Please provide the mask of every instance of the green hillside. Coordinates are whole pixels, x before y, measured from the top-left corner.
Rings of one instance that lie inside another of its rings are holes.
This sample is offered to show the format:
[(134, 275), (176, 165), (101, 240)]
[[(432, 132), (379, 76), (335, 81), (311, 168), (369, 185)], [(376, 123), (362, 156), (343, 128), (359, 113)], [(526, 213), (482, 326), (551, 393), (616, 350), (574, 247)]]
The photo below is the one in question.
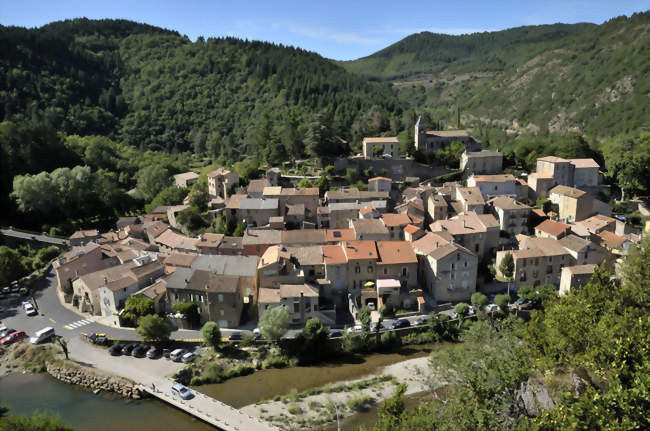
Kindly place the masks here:
[[(256, 135), (269, 121), (274, 125), (291, 123), (295, 129), (321, 115), (333, 129), (332, 133), (349, 141), (363, 133), (364, 127), (358, 120), (375, 112), (399, 112), (398, 101), (388, 85), (368, 82), (314, 53), (286, 46), (228, 38), (191, 41), (175, 32), (129, 21), (78, 19), (54, 23), (35, 29), (0, 26), (0, 120), (38, 121), (67, 134), (102, 134), (142, 148), (163, 149), (176, 152), (203, 147), (209, 135), (219, 142), (215, 151), (237, 159), (242, 155), (264, 150)], [(301, 156), (302, 143), (284, 141), (291, 156)], [(280, 141), (281, 130), (276, 130), (276, 140)], [(333, 145), (332, 151), (342, 150)]]
[(367, 76), (365, 71), (372, 70), (371, 78), (392, 81), (402, 100), (416, 108), (428, 108), (439, 119), (455, 122), (456, 106), (460, 108), (465, 126), (492, 125), (518, 132), (543, 133), (572, 131), (599, 138), (634, 132), (650, 119), (650, 78), (650, 12), (615, 18), (601, 25), (585, 24), (523, 27), (497, 32), (458, 36), (437, 35), (429, 33), (413, 35), (373, 55), (354, 61), (341, 63), (346, 69)]

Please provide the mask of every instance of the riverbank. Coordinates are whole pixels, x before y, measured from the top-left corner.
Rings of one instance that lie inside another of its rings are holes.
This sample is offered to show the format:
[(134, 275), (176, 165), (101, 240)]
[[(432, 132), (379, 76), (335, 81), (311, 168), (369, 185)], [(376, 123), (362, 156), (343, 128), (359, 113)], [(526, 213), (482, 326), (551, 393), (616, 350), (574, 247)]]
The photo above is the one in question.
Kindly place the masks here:
[(428, 357), (420, 357), (385, 366), (370, 377), (345, 381), (317, 388), (312, 388), (303, 392), (292, 391), (287, 395), (245, 406), (241, 410), (246, 413), (254, 415), (285, 429), (309, 429), (337, 421), (337, 415), (339, 421), (365, 410), (392, 396), (401, 384), (406, 385), (405, 395), (420, 393), (434, 389), (445, 384), (439, 377), (434, 375), (430, 366)]

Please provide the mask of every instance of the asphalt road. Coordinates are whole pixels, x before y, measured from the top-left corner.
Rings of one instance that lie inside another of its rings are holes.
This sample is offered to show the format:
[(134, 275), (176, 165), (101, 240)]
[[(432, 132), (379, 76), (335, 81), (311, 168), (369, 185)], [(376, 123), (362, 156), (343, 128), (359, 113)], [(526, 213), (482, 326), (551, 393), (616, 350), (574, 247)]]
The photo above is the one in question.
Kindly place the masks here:
[[(60, 304), (57, 294), (56, 277), (52, 271), (36, 283), (35, 298), (40, 315), (30, 317), (25, 314), (22, 302), (31, 298), (13, 294), (0, 297), (0, 325), (24, 331), (30, 336), (40, 329), (50, 326), (54, 328), (56, 333), (68, 340), (83, 333), (104, 333), (110, 338), (129, 340), (141, 340), (134, 329), (124, 328), (117, 328), (101, 324), (88, 317), (77, 314)], [(196, 330), (177, 330), (172, 333), (171, 338), (176, 340), (201, 338), (200, 331)], [(248, 332), (244, 330), (222, 329), (222, 335), (227, 336), (232, 332)]]

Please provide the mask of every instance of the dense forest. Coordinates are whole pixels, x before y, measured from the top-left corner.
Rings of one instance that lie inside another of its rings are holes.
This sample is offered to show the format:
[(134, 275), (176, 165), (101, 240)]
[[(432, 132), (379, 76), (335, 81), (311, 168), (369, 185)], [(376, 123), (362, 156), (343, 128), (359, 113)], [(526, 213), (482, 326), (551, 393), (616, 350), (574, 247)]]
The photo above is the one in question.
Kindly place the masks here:
[(519, 133), (577, 132), (598, 139), (636, 131), (650, 121), (650, 105), (647, 98), (650, 91), (650, 12), (644, 12), (612, 19), (600, 25), (588, 24), (561, 24), (521, 27), (501, 31), (455, 36), (426, 33), (414, 34), (372, 55), (353, 61), (339, 63), (349, 70), (376, 80), (391, 81), (405, 103), (417, 109), (429, 107), (439, 119), (455, 122), (456, 109), (460, 109), (466, 127), (490, 124)]

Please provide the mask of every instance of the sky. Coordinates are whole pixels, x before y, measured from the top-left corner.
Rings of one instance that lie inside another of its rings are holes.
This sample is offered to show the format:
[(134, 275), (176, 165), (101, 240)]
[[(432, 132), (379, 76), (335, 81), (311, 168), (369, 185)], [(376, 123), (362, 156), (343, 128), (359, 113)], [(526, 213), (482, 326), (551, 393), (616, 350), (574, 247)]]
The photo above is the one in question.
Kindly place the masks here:
[(191, 38), (235, 36), (243, 39), (267, 41), (300, 47), (337, 60), (348, 60), (367, 56), (413, 33), (424, 31), (451, 34), (458, 34), (498, 30), (525, 25), (586, 22), (601, 23), (613, 17), (650, 9), (650, 0), (464, 0), (460, 1), (416, 0), (405, 1), (363, 0), (304, 0), (300, 1), (278, 0), (223, 1), (219, 0), (105, 0), (101, 1), (89, 0), (0, 0), (0, 24), (30, 27), (38, 27), (53, 21), (81, 17), (96, 19), (107, 18), (122, 18), (175, 30)]

